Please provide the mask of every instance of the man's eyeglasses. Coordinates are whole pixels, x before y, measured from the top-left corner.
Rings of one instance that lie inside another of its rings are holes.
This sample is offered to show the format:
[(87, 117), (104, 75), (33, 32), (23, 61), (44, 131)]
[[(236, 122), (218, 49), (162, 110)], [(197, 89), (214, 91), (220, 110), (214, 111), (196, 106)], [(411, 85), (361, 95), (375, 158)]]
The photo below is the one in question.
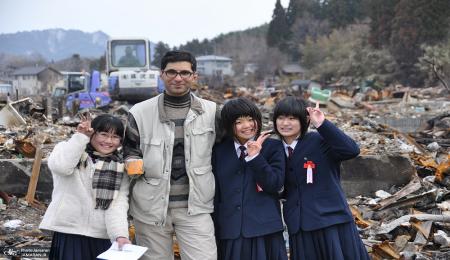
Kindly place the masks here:
[(167, 70), (165, 70), (164, 73), (167, 77), (171, 78), (175, 78), (178, 75), (180, 75), (181, 78), (186, 79), (193, 75), (194, 73), (191, 71), (186, 70), (178, 71), (171, 69)]

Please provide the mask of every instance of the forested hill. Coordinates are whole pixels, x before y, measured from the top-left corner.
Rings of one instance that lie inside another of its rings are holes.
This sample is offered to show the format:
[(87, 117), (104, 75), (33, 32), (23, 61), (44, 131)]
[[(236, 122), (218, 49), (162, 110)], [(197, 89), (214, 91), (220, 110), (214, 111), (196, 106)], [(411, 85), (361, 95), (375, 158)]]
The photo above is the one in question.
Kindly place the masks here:
[[(437, 79), (430, 76), (430, 67), (439, 68), (442, 75), (450, 78), (450, 1), (444, 0), (290, 0), (288, 6), (284, 6), (277, 0), (274, 4), (274, 10), (270, 24), (255, 28), (221, 35), (211, 40), (195, 39), (177, 48), (189, 50), (199, 55), (214, 53), (232, 58), (238, 70), (245, 63), (258, 63), (261, 75), (272, 73), (284, 63), (297, 63), (307, 69), (307, 76), (323, 81), (336, 80), (343, 77), (350, 77), (358, 79), (375, 78), (388, 84), (394, 82), (415, 86), (431, 83)], [(164, 49), (164, 44), (160, 43), (159, 49)]]
[(50, 29), (46, 30), (18, 32), (13, 34), (0, 34), (0, 53), (19, 56), (34, 56), (38, 55), (47, 60), (58, 60), (70, 57), (74, 54), (78, 54), (83, 57), (93, 57), (97, 58), (104, 54), (106, 47), (106, 43), (109, 38), (108, 35), (100, 31), (89, 33), (78, 30)]

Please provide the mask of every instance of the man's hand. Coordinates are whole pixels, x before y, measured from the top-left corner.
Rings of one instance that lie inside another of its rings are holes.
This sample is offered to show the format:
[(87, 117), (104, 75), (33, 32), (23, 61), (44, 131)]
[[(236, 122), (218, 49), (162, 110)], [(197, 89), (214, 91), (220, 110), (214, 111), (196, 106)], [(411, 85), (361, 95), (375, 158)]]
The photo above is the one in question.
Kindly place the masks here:
[(319, 106), (319, 102), (316, 102), (316, 104), (315, 108), (309, 107), (306, 108), (309, 115), (310, 122), (317, 128), (321, 126), (325, 119), (325, 117), (324, 113), (320, 110)]

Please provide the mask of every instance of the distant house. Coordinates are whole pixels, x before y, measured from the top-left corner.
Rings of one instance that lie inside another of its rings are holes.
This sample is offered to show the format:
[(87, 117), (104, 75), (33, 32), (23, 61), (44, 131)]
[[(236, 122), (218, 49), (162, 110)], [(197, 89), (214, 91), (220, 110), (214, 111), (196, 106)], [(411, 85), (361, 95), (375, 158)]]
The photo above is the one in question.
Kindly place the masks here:
[(50, 93), (53, 85), (57, 82), (62, 79), (62, 74), (58, 71), (50, 67), (40, 66), (33, 67), (25, 67), (15, 70), (12, 75), (14, 79), (13, 83), (15, 90), (16, 88), (21, 96), (41, 94)]
[(297, 64), (287, 64), (282, 67), (282, 72), (284, 75), (291, 76), (295, 76), (295, 77), (300, 79), (304, 79), (305, 70), (299, 65)]
[(232, 59), (226, 57), (211, 55), (203, 56), (196, 57), (197, 63), (197, 70), (200, 75), (213, 76), (224, 76), (226, 75), (231, 76), (235, 75), (232, 69)]

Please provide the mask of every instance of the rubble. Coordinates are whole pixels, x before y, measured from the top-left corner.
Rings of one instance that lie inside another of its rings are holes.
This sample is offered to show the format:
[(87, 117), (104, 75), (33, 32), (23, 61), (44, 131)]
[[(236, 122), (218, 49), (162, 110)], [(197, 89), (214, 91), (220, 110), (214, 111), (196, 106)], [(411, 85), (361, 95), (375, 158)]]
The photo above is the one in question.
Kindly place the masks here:
[(450, 239), (445, 232), (441, 230), (437, 230), (437, 232), (433, 234), (433, 236), (434, 242), (438, 244), (442, 247), (449, 247), (450, 245)]
[(32, 245), (36, 247), (49, 248), (51, 243), (51, 234), (45, 233), (38, 228), (41, 219), (45, 211), (41, 209), (36, 209), (28, 206), (28, 204), (24, 200), (13, 197), (5, 209), (0, 210), (0, 217), (1, 221), (0, 230), (0, 249), (2, 249), (1, 253), (3, 253), (5, 247), (17, 249)]
[(16, 109), (13, 105), (23, 105), (24, 103), (28, 103), (32, 100), (30, 98), (26, 98), (21, 100), (9, 103), (0, 110), (0, 125), (4, 126), (5, 127), (12, 127), (17, 126), (26, 125), (26, 121), (24, 119)]
[(10, 220), (4, 223), (3, 226), (3, 227), (11, 229), (15, 229), (20, 227), (24, 223), (20, 220), (16, 220), (18, 219), (14, 220)]
[[(342, 185), (347, 194), (349, 204), (364, 243), (373, 259), (450, 259), (450, 103), (446, 90), (442, 88), (412, 89), (399, 86), (392, 86), (379, 91), (371, 89), (364, 92), (342, 88), (333, 90), (330, 99), (321, 105), (328, 118), (356, 140), (360, 147), (361, 156), (342, 164)], [(46, 164), (46, 158), (57, 143), (70, 137), (79, 121), (79, 117), (66, 115), (57, 119), (48, 118), (38, 103), (28, 99), (4, 107), (0, 112), (0, 226), (0, 247), (33, 245), (48, 247), (50, 243), (50, 235), (39, 230), (38, 226), (45, 211), (34, 206), (22, 198), (27, 192), (37, 147), (42, 149), (42, 163), (36, 190), (36, 199), (48, 204), (52, 188), (52, 179)], [(249, 98), (258, 105), (263, 115), (263, 129), (273, 129), (271, 118), (273, 108), (277, 101), (288, 95), (299, 95), (298, 91), (289, 87), (264, 88), (259, 86), (254, 88), (235, 87), (222, 90), (198, 86), (192, 91), (197, 95), (222, 105), (230, 98), (241, 96)], [(112, 103), (108, 111), (125, 119), (130, 105), (121, 103)], [(103, 113), (102, 110), (92, 109), (88, 111), (94, 114)], [(15, 118), (11, 121), (3, 120), (5, 116)], [(306, 99), (309, 93), (301, 93)]]

